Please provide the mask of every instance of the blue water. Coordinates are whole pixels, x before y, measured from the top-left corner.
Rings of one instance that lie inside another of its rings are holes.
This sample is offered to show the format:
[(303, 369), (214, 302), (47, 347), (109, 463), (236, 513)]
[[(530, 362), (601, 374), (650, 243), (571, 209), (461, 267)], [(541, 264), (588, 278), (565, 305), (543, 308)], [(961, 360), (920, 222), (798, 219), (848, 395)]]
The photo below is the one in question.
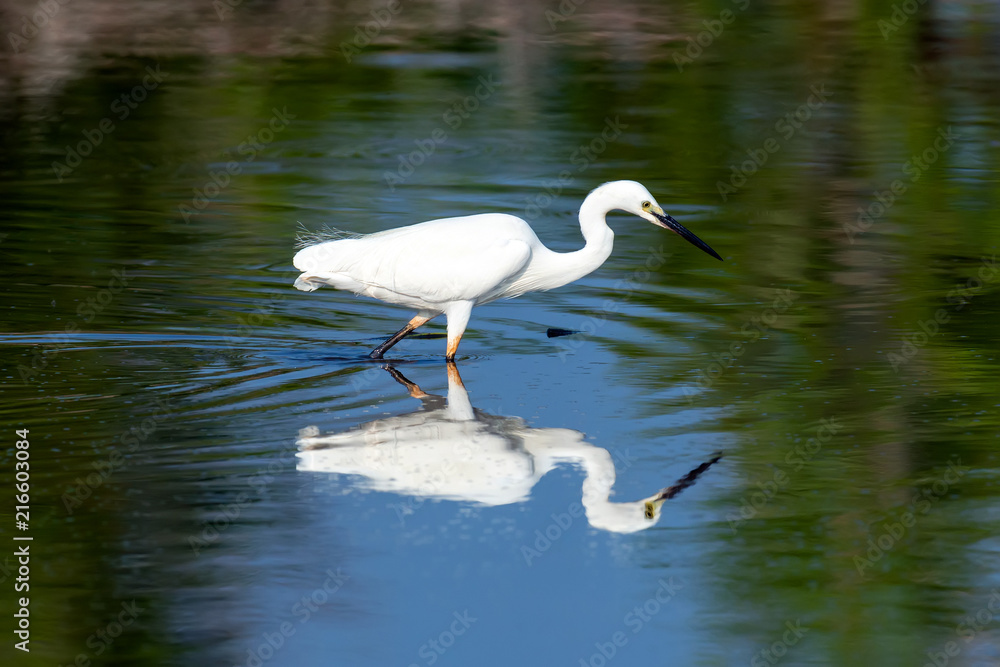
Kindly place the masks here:
[[(587, 1), (573, 10), (532, 3), (409, 4), (348, 62), (343, 51), (380, 6), (239, 4), (230, 13), (194, 0), (129, 9), (97, 0), (65, 4), (0, 70), (0, 184), (5, 214), (0, 231), (0, 414), (6, 436), (27, 427), (31, 443), (31, 653), (2, 648), (16, 664), (313, 665), (997, 664), (997, 603), (998, 287), (996, 11), (984, 2), (926, 3), (883, 35), (892, 6)], [(581, 247), (576, 211), (590, 188), (621, 177), (643, 182), (665, 209), (724, 256), (720, 263), (661, 229), (615, 213), (615, 249), (605, 266), (570, 286), (476, 309), (453, 370), (444, 361), (443, 323), (435, 321), (373, 363), (366, 354), (414, 313), (328, 289), (299, 293), (291, 261), (297, 231), (325, 225), (366, 233), (439, 217), (494, 211), (524, 216), (547, 245), (563, 252)], [(642, 503), (718, 453), (723, 456), (646, 522)], [(13, 629), (13, 575), (0, 556), (2, 633)], [(632, 503), (638, 515), (590, 501), (594, 489), (610, 489), (614, 503)], [(9, 501), (0, 505), (0, 539), (19, 533)], [(26, 5), (0, 17), (1, 34), (19, 30)], [(15, 471), (16, 449), (8, 443), (0, 459), (5, 480)], [(818, 85), (830, 94), (787, 126)], [(162, 84), (138, 92), (149, 67), (165, 73)], [(677, 65), (691, 38), (704, 42), (699, 56)], [(734, 12), (721, 34), (709, 33), (726, 8)], [(957, 138), (928, 153), (943, 131)], [(121, 95), (136, 105), (122, 118)], [(548, 338), (550, 327), (578, 333)]]

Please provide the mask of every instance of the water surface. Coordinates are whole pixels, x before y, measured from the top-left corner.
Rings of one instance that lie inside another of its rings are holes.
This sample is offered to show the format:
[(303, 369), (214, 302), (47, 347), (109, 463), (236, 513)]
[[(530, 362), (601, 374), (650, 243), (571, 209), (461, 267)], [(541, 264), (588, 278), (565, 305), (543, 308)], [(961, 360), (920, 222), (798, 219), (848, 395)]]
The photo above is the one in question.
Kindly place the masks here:
[[(15, 653), (22, 664), (439, 665), (859, 664), (1000, 663), (997, 608), (998, 286), (998, 14), (990, 2), (927, 3), (894, 21), (891, 4), (586, 2), (572, 12), (555, 3), (406, 3), (366, 45), (353, 41), (383, 4), (242, 3), (220, 13), (206, 2), (152, 3), (127, 10), (108, 0), (76, 0), (2, 60), (2, 389), (5, 433), (28, 427), (31, 441), (31, 654)], [(333, 291), (297, 292), (291, 260), (296, 230), (328, 224), (362, 233), (438, 217), (493, 211), (522, 215), (555, 250), (581, 246), (575, 211), (591, 187), (622, 177), (642, 181), (671, 214), (720, 251), (722, 264), (651, 224), (615, 214), (616, 249), (604, 267), (570, 286), (476, 309), (451, 378), (441, 336), (407, 338), (379, 365), (364, 355), (413, 313)], [(611, 486), (614, 503), (642, 501), (722, 450), (725, 456), (639, 530), (627, 533), (581, 509), (593, 484)], [(357, 449), (354, 475), (296, 456), (308, 438), (330, 438)], [(399, 484), (397, 465), (421, 463), (413, 444), (428, 443), (424, 486)], [(14, 613), (13, 574), (4, 569), (3, 618)], [(6, 13), (5, 35), (35, 8), (26, 4)], [(10, 502), (2, 508), (4, 536), (17, 532)], [(15, 448), (7, 444), (2, 470), (14, 472)], [(550, 326), (581, 332), (549, 339)]]

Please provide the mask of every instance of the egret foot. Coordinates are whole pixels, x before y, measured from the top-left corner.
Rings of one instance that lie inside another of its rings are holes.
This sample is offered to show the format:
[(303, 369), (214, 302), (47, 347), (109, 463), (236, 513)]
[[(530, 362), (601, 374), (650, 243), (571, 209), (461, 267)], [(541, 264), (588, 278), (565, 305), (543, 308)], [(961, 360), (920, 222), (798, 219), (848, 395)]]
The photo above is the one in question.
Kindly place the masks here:
[(462, 336), (460, 335), (450, 337), (447, 344), (446, 357), (446, 361), (450, 362), (454, 362), (455, 356)]

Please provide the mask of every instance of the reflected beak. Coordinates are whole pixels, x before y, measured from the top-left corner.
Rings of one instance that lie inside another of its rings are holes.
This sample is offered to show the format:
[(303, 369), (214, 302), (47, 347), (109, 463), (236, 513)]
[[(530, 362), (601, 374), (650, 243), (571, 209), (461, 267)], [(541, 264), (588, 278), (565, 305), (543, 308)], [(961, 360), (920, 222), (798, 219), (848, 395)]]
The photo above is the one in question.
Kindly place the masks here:
[(707, 244), (669, 215), (664, 213), (660, 210), (660, 212), (651, 211), (652, 215), (656, 218), (655, 224), (676, 233), (692, 244), (718, 260), (723, 261), (721, 257)]
[(662, 490), (647, 500), (644, 505), (644, 514), (647, 519), (653, 519), (656, 517), (660, 507), (665, 501), (672, 498), (685, 489), (694, 484), (698, 477), (714, 464), (720, 460), (722, 456), (722, 452), (715, 452), (710, 460), (703, 463), (696, 468), (690, 471), (673, 485)]

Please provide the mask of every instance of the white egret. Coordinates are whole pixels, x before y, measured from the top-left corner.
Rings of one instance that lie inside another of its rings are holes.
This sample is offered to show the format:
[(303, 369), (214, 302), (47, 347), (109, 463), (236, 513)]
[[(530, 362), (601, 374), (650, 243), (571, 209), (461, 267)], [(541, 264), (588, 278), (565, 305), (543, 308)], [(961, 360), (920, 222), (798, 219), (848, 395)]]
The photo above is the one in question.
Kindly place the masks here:
[(292, 261), (301, 272), (294, 287), (309, 292), (326, 285), (418, 310), (408, 324), (369, 353), (371, 358), (381, 359), (386, 351), (418, 327), (442, 313), (447, 317), (447, 359), (453, 360), (474, 306), (535, 291), (548, 290), (573, 282), (600, 267), (612, 252), (614, 235), (605, 219), (612, 210), (626, 211), (675, 233), (717, 259), (722, 259), (714, 250), (664, 211), (645, 187), (632, 180), (608, 182), (591, 191), (580, 207), (579, 220), (586, 246), (574, 252), (560, 253), (546, 249), (526, 221), (511, 215), (495, 213), (440, 219), (357, 237), (327, 240), (321, 235), (311, 235)]
[(582, 504), (589, 523), (596, 528), (626, 534), (651, 527), (659, 520), (661, 504), (694, 483), (695, 479), (719, 458), (718, 454), (664, 490), (640, 501), (614, 502), (609, 499), (616, 479), (615, 464), (608, 450), (586, 443), (582, 432), (563, 428), (531, 428), (521, 418), (489, 415), (474, 409), (454, 363), (448, 362), (448, 399), (425, 393), (394, 369), (387, 369), (423, 405), (420, 411), (378, 419), (342, 432), (321, 436), (315, 425), (299, 430), (297, 470), (361, 476), (362, 484), (374, 490), (431, 499), (471, 502), (491, 507), (525, 501), (540, 478), (560, 464), (579, 464), (585, 475), (582, 487)]

